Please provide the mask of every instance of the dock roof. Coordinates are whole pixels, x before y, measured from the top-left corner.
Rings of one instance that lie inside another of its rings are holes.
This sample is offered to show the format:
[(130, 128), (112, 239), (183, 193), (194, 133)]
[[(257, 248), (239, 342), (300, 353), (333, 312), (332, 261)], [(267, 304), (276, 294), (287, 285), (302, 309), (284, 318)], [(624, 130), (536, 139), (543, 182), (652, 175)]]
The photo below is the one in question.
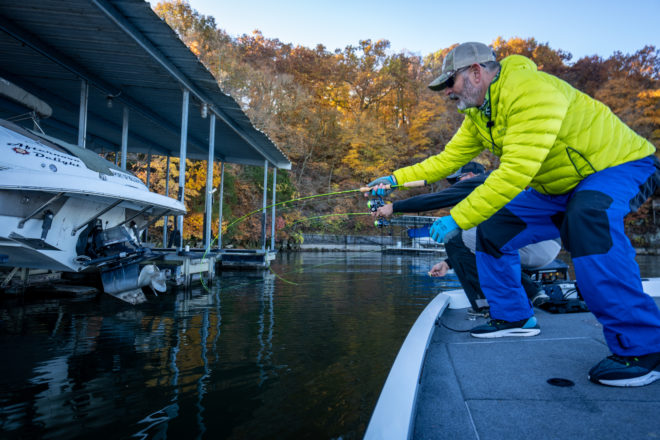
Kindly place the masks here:
[[(266, 160), (277, 168), (290, 169), (291, 163), (284, 153), (262, 132), (256, 129), (233, 98), (223, 93), (214, 77), (168, 25), (155, 14), (148, 3), (142, 0), (0, 0), (0, 75), (48, 103), (53, 109), (53, 116), (40, 122), (46, 133), (76, 144), (81, 96), (81, 79), (89, 83), (88, 113), (86, 147), (97, 151), (120, 150), (124, 105), (130, 109), (128, 151), (179, 156), (182, 113), (182, 90), (190, 90), (187, 157), (194, 159), (208, 159), (210, 118), (203, 118), (201, 110), (205, 103), (209, 112), (216, 115), (215, 142), (215, 159), (220, 161), (263, 166)], [(0, 100), (0, 117), (7, 118), (24, 110), (8, 101)]]

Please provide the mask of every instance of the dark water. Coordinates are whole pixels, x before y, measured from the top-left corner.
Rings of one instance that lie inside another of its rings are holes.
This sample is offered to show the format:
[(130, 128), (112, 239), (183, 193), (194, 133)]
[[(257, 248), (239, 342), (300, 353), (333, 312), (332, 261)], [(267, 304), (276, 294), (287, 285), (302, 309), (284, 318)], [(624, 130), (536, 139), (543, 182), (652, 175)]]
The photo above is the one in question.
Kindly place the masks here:
[[(0, 307), (0, 438), (116, 438), (299, 439), (361, 438), (390, 367), (405, 336), (421, 310), (442, 287), (456, 288), (425, 276), (435, 260), (428, 257), (386, 256), (377, 253), (309, 253), (280, 255), (272, 268), (281, 278), (269, 272), (258, 275), (249, 272), (226, 274), (209, 290), (200, 287), (187, 294), (174, 292), (151, 298), (149, 302), (133, 308), (108, 297), (71, 299), (1, 298)], [(643, 276), (660, 276), (659, 257), (639, 257)]]
[(280, 254), (272, 269), (278, 274), (241, 272), (222, 276), (209, 291), (199, 287), (188, 294), (174, 293), (150, 298), (149, 302), (133, 308), (108, 297), (77, 299), (3, 299), (0, 304), (0, 438), (187, 438), (232, 439), (287, 438), (361, 438), (395, 355), (417, 315), (439, 290), (439, 283), (424, 275), (435, 261), (422, 257), (390, 257), (375, 253)]

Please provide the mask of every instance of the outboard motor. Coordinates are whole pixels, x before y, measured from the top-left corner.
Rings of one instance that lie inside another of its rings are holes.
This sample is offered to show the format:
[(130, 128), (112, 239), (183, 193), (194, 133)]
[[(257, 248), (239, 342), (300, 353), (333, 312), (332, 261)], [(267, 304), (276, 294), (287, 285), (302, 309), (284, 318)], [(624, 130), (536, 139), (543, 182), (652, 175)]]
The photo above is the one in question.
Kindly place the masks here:
[(142, 250), (136, 238), (123, 226), (118, 226), (104, 230), (96, 230), (92, 238), (92, 246), (89, 250), (93, 255), (89, 255), (96, 258), (103, 257), (117, 257), (115, 256), (125, 257), (133, 253), (138, 253)]
[(100, 220), (94, 225), (89, 227), (81, 236), (78, 245), (79, 254), (84, 242), (84, 254), (79, 256), (80, 261), (89, 267), (95, 267), (100, 271), (104, 292), (133, 304), (141, 303), (147, 301), (141, 288), (149, 285), (154, 293), (166, 291), (165, 276), (154, 264), (145, 265), (141, 268), (139, 263), (149, 258), (153, 258), (153, 254), (150, 249), (140, 246), (137, 236), (122, 225), (103, 230)]

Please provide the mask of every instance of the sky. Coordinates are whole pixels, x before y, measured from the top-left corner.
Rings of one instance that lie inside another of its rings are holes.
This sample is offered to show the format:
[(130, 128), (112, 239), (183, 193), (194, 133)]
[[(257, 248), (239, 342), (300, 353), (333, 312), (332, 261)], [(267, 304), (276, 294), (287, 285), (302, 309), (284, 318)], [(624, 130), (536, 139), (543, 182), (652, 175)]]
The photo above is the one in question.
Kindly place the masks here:
[(597, 55), (606, 58), (616, 52), (633, 53), (647, 45), (653, 45), (660, 49), (660, 0), (499, 0), (495, 1), (475, 0), (464, 1), (456, 0), (278, 0), (188, 0), (192, 8), (204, 15), (213, 15), (218, 26), (234, 37), (260, 30), (265, 37), (312, 48), (321, 43), (329, 50), (342, 49), (349, 45), (357, 45), (360, 40), (389, 39), (392, 52), (406, 51), (424, 56), (457, 43), (469, 41), (479, 41), (489, 44), (499, 36), (507, 39), (513, 37), (534, 38), (541, 43), (548, 43), (552, 49), (570, 52), (574, 61), (584, 56)]

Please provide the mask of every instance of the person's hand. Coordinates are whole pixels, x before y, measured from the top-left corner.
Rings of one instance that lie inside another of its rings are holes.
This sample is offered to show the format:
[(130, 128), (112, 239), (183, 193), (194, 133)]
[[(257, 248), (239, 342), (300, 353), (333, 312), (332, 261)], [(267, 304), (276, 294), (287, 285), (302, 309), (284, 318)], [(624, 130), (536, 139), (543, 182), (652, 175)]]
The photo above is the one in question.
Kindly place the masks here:
[(389, 218), (393, 213), (393, 205), (392, 203), (388, 203), (383, 206), (378, 208), (376, 213), (374, 213), (374, 216)]
[(428, 274), (433, 277), (442, 277), (446, 275), (449, 269), (449, 265), (445, 262), (447, 261), (442, 261), (442, 262), (435, 264), (431, 269)]
[(444, 243), (460, 232), (460, 228), (450, 215), (438, 218), (433, 224), (430, 229), (430, 235), (436, 242), (440, 243)]
[[(390, 194), (393, 190), (392, 186), (397, 184), (396, 178), (392, 175), (378, 178), (369, 183), (367, 186), (371, 187), (372, 189), (370, 193), (374, 196), (386, 196)], [(369, 192), (364, 193), (365, 197), (369, 196)]]

